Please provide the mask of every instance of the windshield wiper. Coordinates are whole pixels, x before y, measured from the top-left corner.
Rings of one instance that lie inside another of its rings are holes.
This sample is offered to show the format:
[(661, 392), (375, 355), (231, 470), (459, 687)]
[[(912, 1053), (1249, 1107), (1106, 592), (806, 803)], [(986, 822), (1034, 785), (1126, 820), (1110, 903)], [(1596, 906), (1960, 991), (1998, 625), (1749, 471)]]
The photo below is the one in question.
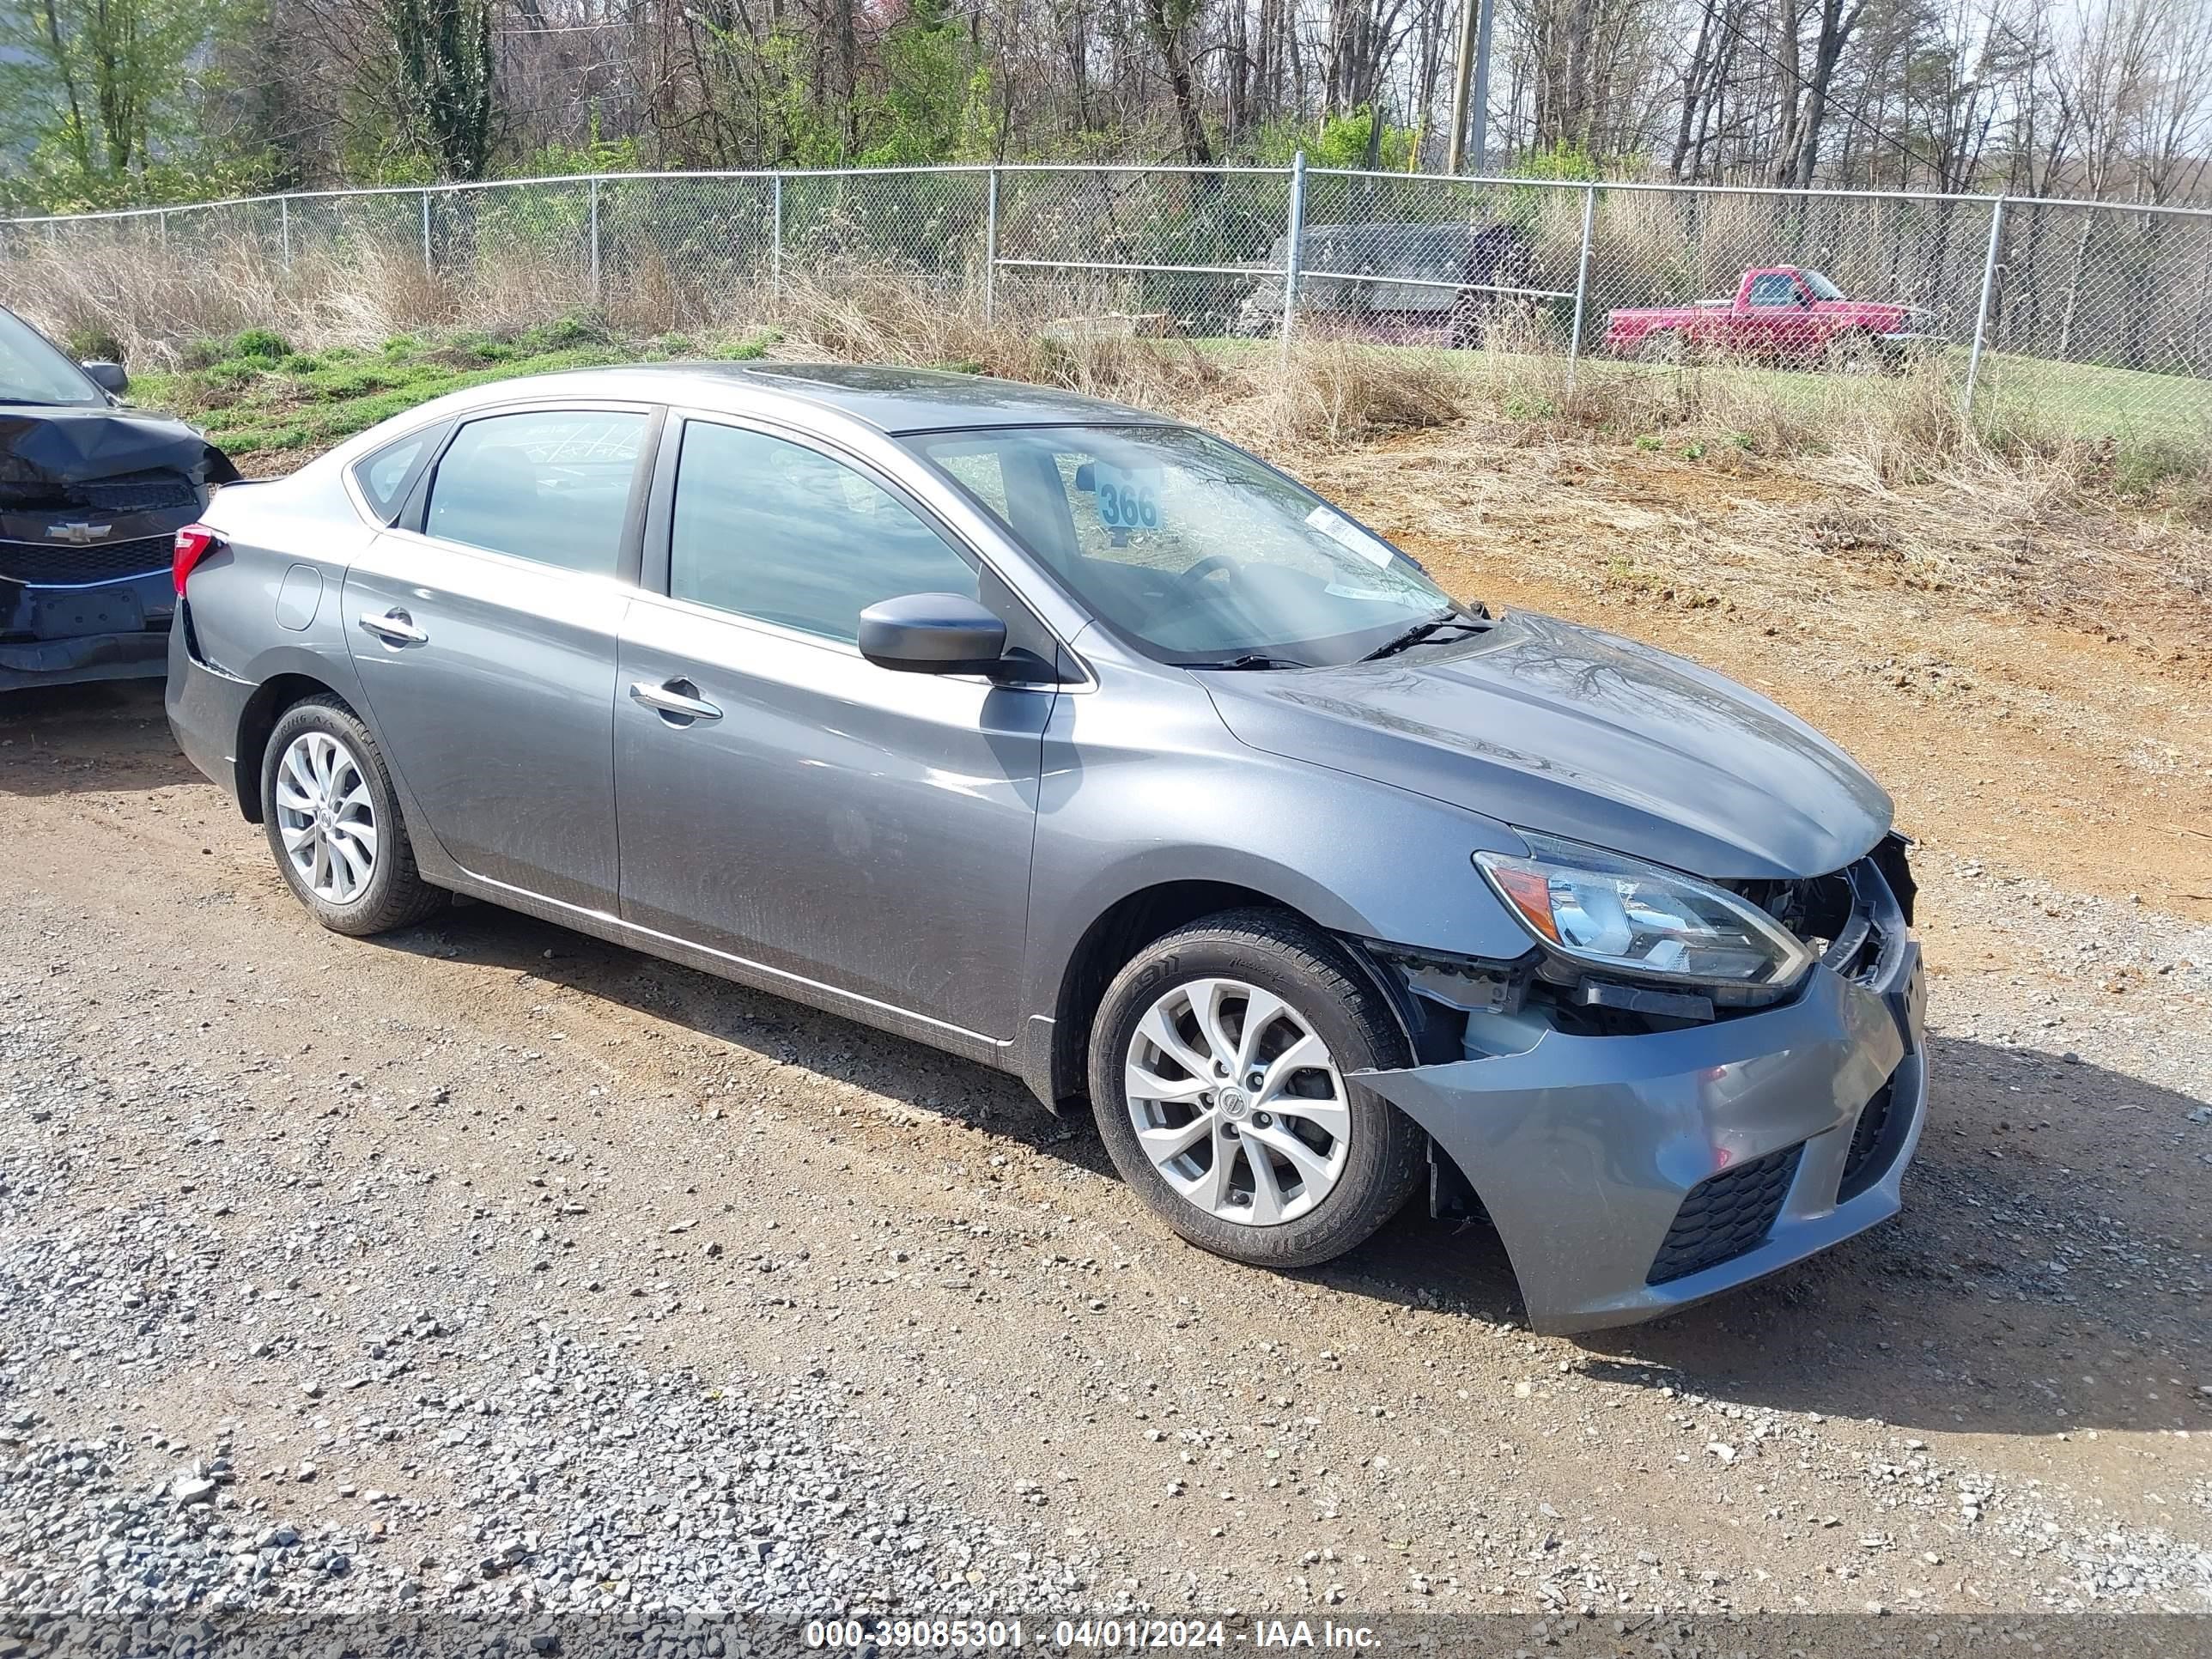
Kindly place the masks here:
[(1231, 671), (1307, 669), (1316, 665), (1306, 662), (1261, 653), (1247, 653), (1226, 659), (1210, 659), (1178, 662), (1172, 665), (1188, 669), (1227, 670)]
[(1395, 654), (1449, 629), (1472, 627), (1470, 620), (1455, 611), (1446, 611), (1413, 626), (1369, 653), (1361, 660), (1372, 661)]

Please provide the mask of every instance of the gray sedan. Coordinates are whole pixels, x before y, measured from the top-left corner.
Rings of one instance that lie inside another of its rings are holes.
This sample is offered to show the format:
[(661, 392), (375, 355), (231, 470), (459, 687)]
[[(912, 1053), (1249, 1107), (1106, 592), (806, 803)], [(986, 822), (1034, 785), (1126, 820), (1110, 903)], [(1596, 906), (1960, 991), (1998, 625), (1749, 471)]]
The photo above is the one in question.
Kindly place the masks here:
[(167, 708), (184, 751), (264, 827), (280, 874), (324, 926), (362, 935), (418, 923), (459, 891), (890, 1030), (1019, 1075), (1053, 1111), (1091, 1111), (1124, 1178), (1185, 1238), (1238, 1261), (1291, 1269), (1351, 1250), (1424, 1188), (1437, 1214), (1486, 1214), (1504, 1240), (1533, 1324), (1560, 1331), (1645, 1319), (1796, 1261), (1893, 1214), (1924, 1111), (1921, 970), (1905, 853), (1886, 794), (1836, 747), (1765, 699), (1674, 657), (1563, 623), (1456, 603), (1399, 550), (1279, 471), (1192, 426), (1127, 408), (988, 380), (903, 370), (758, 365), (614, 368), (483, 386), (398, 416), (279, 482), (228, 487), (178, 542)]

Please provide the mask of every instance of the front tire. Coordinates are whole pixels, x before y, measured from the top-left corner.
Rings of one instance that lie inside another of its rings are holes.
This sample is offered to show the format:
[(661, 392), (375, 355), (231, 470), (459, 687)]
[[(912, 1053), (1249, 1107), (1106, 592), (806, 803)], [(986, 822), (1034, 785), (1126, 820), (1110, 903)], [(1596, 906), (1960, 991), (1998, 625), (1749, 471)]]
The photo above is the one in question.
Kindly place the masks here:
[(279, 871), (300, 902), (327, 928), (349, 936), (370, 935), (418, 923), (445, 904), (447, 895), (421, 879), (387, 769), (368, 728), (343, 701), (327, 694), (295, 704), (276, 720), (263, 755), (261, 795), (264, 826)]
[(1161, 938), (1129, 963), (1107, 988), (1092, 1027), (1089, 1084), (1103, 1139), (1121, 1176), (1179, 1235), (1213, 1253), (1252, 1265), (1294, 1269), (1329, 1261), (1364, 1242), (1400, 1210), (1419, 1181), (1425, 1147), (1419, 1129), (1386, 1101), (1354, 1080), (1356, 1073), (1409, 1064), (1405, 1039), (1385, 1000), (1336, 944), (1311, 926), (1277, 912), (1246, 909), (1206, 918)]
[(1821, 363), (1827, 374), (1865, 375), (1887, 372), (1889, 368), (1888, 356), (1880, 343), (1863, 332), (1853, 331), (1838, 337), (1828, 344)]

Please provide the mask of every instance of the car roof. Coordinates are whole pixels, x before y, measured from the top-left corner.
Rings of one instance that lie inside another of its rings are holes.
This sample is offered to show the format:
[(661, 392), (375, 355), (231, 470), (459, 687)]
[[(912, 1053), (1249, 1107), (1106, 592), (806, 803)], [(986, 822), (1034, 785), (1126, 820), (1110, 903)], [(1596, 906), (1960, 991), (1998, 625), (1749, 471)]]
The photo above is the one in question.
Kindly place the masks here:
[(562, 392), (642, 397), (662, 402), (685, 402), (738, 413), (764, 399), (799, 401), (830, 409), (890, 434), (982, 427), (1060, 424), (1177, 424), (1167, 417), (1079, 394), (982, 375), (899, 367), (831, 364), (700, 362), (574, 370), (498, 382), (483, 388), (486, 401), (558, 382)]

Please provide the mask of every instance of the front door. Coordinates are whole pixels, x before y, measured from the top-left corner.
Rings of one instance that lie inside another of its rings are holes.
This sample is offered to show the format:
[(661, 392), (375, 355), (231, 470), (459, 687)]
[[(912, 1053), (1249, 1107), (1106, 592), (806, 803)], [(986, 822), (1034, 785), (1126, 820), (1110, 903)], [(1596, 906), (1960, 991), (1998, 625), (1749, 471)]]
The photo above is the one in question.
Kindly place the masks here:
[(695, 419), (684, 430), (666, 520), (666, 595), (641, 592), (630, 602), (622, 631), (615, 726), (623, 916), (634, 922), (912, 1015), (1003, 1042), (1013, 1036), (1043, 731), (1055, 693), (967, 678), (893, 672), (867, 663), (855, 647), (859, 611), (878, 600), (915, 592), (979, 593), (979, 567), (914, 506), (877, 478), (827, 450), (742, 425)]
[(611, 744), (617, 629), (635, 574), (623, 570), (630, 506), (653, 416), (635, 409), (541, 410), (485, 416), (459, 427), (402, 523), (419, 526), (383, 532), (345, 576), (343, 611), (350, 650), (386, 760), (414, 797), (437, 844), (469, 873), (584, 908), (612, 913), (618, 900)]

